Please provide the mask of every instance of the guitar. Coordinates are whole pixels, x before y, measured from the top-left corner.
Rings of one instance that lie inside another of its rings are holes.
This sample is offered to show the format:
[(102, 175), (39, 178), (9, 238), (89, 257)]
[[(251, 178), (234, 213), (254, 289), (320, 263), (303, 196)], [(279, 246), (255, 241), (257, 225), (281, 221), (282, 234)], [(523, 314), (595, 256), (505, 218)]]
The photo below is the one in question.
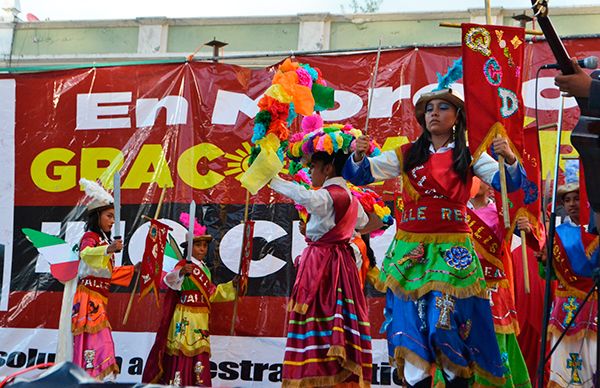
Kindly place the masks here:
[[(571, 135), (571, 143), (578, 151), (583, 165), (588, 198), (592, 209), (596, 212), (600, 212), (600, 159), (600, 112), (591, 110), (588, 103), (588, 98), (575, 97), (580, 110), (581, 116)], [(562, 73), (566, 75), (575, 73), (571, 59), (557, 33), (548, 15), (548, 0), (532, 0), (532, 7), (539, 25), (543, 32)], [(593, 72), (592, 77), (598, 79), (598, 72)]]

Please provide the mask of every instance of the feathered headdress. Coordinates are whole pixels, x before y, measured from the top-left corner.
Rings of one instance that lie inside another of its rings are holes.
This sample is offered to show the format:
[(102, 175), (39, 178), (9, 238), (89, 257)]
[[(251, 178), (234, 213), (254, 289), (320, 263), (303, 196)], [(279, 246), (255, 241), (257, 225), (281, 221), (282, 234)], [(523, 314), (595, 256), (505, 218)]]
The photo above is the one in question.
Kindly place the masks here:
[[(194, 233), (193, 241), (212, 241), (212, 236), (207, 233), (207, 227), (200, 224), (194, 216), (193, 220), (194, 224), (194, 228), (193, 235)], [(190, 223), (190, 215), (184, 212), (180, 214), (179, 220), (188, 230)], [(183, 247), (187, 246), (187, 242), (183, 242), (185, 243), (179, 244)]]
[(451, 88), (452, 84), (461, 79), (463, 75), (462, 58), (459, 58), (453, 62), (452, 66), (449, 67), (447, 72), (444, 76), (437, 72), (438, 86), (428, 93), (423, 93), (419, 98), (415, 105), (415, 116), (423, 126), (425, 109), (428, 102), (435, 99), (441, 99), (446, 101), (458, 108), (463, 108), (464, 104), (464, 99), (460, 92)]
[(112, 196), (98, 183), (84, 178), (81, 178), (79, 182), (84, 188), (86, 196), (90, 199), (86, 206), (88, 211), (88, 212), (99, 209), (112, 206), (114, 204), (114, 200)]

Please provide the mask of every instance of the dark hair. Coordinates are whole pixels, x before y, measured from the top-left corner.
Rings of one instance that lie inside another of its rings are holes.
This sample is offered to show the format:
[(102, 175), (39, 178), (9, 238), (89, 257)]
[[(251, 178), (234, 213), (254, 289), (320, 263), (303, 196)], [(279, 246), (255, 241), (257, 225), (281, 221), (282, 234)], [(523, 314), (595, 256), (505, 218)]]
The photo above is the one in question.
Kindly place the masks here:
[(311, 158), (311, 164), (312, 164), (318, 161), (322, 161), (323, 165), (333, 164), (335, 172), (335, 176), (342, 176), (342, 171), (346, 162), (350, 155), (345, 153), (342, 151), (338, 151), (332, 154), (322, 151), (318, 151), (313, 154)]
[(100, 215), (103, 211), (112, 208), (107, 206), (105, 207), (98, 208), (88, 212), (88, 216), (85, 228), (86, 231), (91, 231), (101, 236), (106, 236), (109, 240), (111, 237), (111, 231), (105, 232), (100, 228), (99, 219), (100, 221)]
[[(466, 142), (466, 121), (464, 113), (461, 108), (457, 108), (457, 121), (455, 125), (456, 130), (454, 137), (455, 146), (453, 150), (453, 166), (454, 170), (459, 176), (462, 181), (466, 183), (469, 170), (472, 158)], [(431, 134), (426, 128), (424, 119), (418, 119), (419, 123), (423, 129), (422, 133), (409, 149), (404, 160), (404, 172), (408, 173), (412, 169), (427, 162), (430, 156), (429, 149), (431, 142)]]

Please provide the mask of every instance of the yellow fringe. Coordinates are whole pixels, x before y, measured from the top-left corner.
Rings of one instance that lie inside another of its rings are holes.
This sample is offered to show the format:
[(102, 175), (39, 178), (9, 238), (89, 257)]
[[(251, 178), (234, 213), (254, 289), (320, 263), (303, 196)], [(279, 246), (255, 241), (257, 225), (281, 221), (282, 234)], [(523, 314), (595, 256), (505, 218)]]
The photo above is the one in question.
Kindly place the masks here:
[(382, 292), (380, 293), (385, 293), (387, 289), (385, 283), (380, 280), (380, 271), (378, 267), (373, 267), (368, 271), (367, 276), (367, 281), (369, 281), (377, 291)]
[(596, 249), (598, 249), (600, 242), (600, 235), (593, 240), (591, 244), (587, 247), (585, 252), (588, 259), (591, 259), (591, 257), (593, 253)]
[(92, 328), (88, 328), (84, 329), (83, 327), (72, 330), (72, 335), (74, 336), (84, 334), (96, 334), (106, 328), (110, 329), (112, 332), (112, 328), (107, 318), (106, 320), (97, 326)]
[[(566, 335), (561, 342), (566, 340), (573, 341), (577, 342), (582, 340), (588, 333), (593, 335), (594, 340), (597, 333), (591, 329), (582, 329), (575, 334), (571, 335)], [(548, 328), (548, 334), (556, 338), (558, 338), (562, 333), (564, 331), (558, 328), (551, 324)]]
[[(540, 229), (539, 220), (527, 209), (522, 207), (517, 210), (511, 223), (510, 230), (513, 233), (516, 229), (517, 219), (521, 217), (526, 217), (531, 225), (533, 233), (536, 239), (540, 240), (542, 234)], [(505, 238), (508, 243), (512, 237), (512, 233), (506, 233)]]
[(513, 319), (511, 319), (511, 323), (507, 325), (498, 325), (494, 324), (494, 329), (496, 333), (501, 334), (513, 334), (516, 336), (518, 336), (520, 332), (520, 328), (517, 320)]
[(410, 181), (408, 177), (404, 171), (404, 165), (403, 156), (402, 152), (401, 147), (396, 147), (395, 152), (399, 163), (401, 175), (401, 180), (402, 190), (406, 189), (406, 192), (411, 199), (416, 202), (420, 197), (419, 193), (415, 190)]
[(433, 365), (427, 361), (422, 358), (418, 355), (407, 348), (402, 346), (397, 346), (394, 351), (394, 361), (398, 367), (397, 368), (398, 374), (401, 379), (404, 379), (404, 375), (403, 373), (405, 361), (406, 360), (420, 369), (432, 373)]
[(474, 362), (470, 363), (468, 367), (465, 367), (457, 365), (450, 360), (442, 353), (438, 351), (437, 357), (439, 361), (440, 365), (456, 374), (456, 375), (461, 377), (468, 378), (472, 377), (474, 373), (484, 378), (496, 386), (503, 386), (507, 380), (503, 377), (494, 376), (482, 368)]
[(166, 349), (166, 353), (172, 356), (180, 356), (182, 355), (188, 357), (193, 357), (204, 353), (208, 353), (210, 357), (211, 351), (210, 346), (203, 346), (197, 349), (194, 349), (194, 351), (187, 351), (186, 349), (182, 349), (172, 350), (167, 347)]
[[(482, 256), (486, 261), (502, 270), (503, 272), (505, 271), (504, 266), (501, 260), (491, 254), (475, 239), (473, 239), (473, 243), (475, 248), (475, 250), (478, 256)], [(498, 247), (499, 250), (501, 250), (501, 247)]]
[(103, 371), (102, 373), (95, 377), (96, 380), (101, 381), (107, 376), (113, 373), (117, 374), (117, 376), (120, 372), (118, 365), (116, 363), (114, 364), (113, 364)]
[(432, 281), (428, 282), (418, 289), (409, 291), (402, 287), (396, 279), (391, 276), (388, 276), (385, 284), (392, 290), (397, 297), (404, 299), (416, 300), (432, 291), (438, 291), (450, 295), (459, 299), (463, 299), (476, 296), (483, 299), (487, 299), (486, 288), (481, 286), (479, 281), (478, 281), (471, 285), (463, 288), (457, 288), (441, 281)]
[[(567, 290), (556, 290), (555, 295), (559, 297), (565, 297), (574, 296), (580, 299), (584, 299), (587, 295), (587, 292), (582, 291), (568, 285), (568, 284), (564, 278), (559, 272), (555, 270), (555, 274), (559, 281)], [(598, 296), (597, 290), (591, 294), (589, 300), (597, 300)]]
[(471, 165), (473, 165), (481, 156), (490, 147), (493, 142), (494, 138), (498, 135), (500, 135), (508, 141), (509, 145), (517, 160), (522, 164), (522, 158), (520, 154), (510, 139), (508, 135), (504, 126), (499, 122), (495, 122), (490, 128), (487, 134), (482, 141), (475, 152), (473, 153)]
[(470, 237), (470, 233), (416, 233), (398, 230), (395, 237), (397, 240), (401, 240), (407, 242), (422, 242), (425, 244), (448, 243), (465, 243)]
[(300, 314), (306, 314), (306, 313), (308, 309), (308, 305), (306, 304), (300, 304), (293, 301), (288, 302), (288, 311), (293, 311)]

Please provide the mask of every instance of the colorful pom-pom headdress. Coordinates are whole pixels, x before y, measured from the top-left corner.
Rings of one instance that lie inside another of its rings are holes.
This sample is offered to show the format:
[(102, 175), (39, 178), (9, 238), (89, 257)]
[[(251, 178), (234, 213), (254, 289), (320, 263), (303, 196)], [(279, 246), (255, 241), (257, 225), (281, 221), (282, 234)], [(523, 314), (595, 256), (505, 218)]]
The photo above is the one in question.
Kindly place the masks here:
[[(313, 154), (317, 152), (325, 152), (331, 155), (340, 151), (347, 154), (353, 151), (354, 141), (358, 137), (362, 136), (362, 132), (348, 124), (344, 125), (340, 124), (324, 124), (322, 118), (317, 113), (304, 118), (302, 122), (302, 132), (292, 135), (288, 149), (288, 155), (294, 162), (304, 166), (308, 165)], [(381, 153), (379, 146), (374, 142), (372, 142), (368, 155), (375, 156)], [(298, 169), (291, 168), (291, 173), (294, 174)]]
[(415, 115), (418, 121), (424, 126), (424, 116), (427, 103), (435, 99), (441, 99), (449, 102), (464, 113), (464, 98), (461, 93), (450, 87), (453, 83), (462, 78), (463, 74), (462, 62), (462, 58), (455, 60), (452, 66), (448, 68), (448, 72), (443, 76), (439, 73), (437, 73), (438, 81), (438, 86), (430, 92), (421, 94), (415, 105)]
[(86, 196), (89, 200), (86, 205), (87, 210), (88, 214), (94, 211), (100, 211), (114, 206), (114, 199), (99, 183), (83, 178), (81, 178), (79, 182), (84, 188)]
[[(194, 224), (193, 237), (193, 242), (201, 241), (205, 241), (209, 242), (212, 240), (212, 236), (207, 233), (207, 227), (200, 224), (194, 216), (193, 220)], [(179, 220), (186, 228), (190, 228), (189, 227), (191, 221), (190, 218), (191, 218), (189, 214), (185, 212), (181, 212)], [(182, 243), (179, 245), (183, 248), (187, 247), (187, 241)]]
[(308, 65), (292, 61), (288, 58), (279, 67), (276, 71), (271, 85), (259, 101), (258, 106), (260, 110), (255, 117), (252, 141), (254, 145), (249, 161), (250, 166), (240, 179), (241, 185), (254, 194), (274, 177), (283, 167), (284, 154), (288, 144), (289, 128), (298, 114), (308, 116), (315, 111), (321, 111), (334, 107), (334, 90), (326, 86), (319, 70)]

